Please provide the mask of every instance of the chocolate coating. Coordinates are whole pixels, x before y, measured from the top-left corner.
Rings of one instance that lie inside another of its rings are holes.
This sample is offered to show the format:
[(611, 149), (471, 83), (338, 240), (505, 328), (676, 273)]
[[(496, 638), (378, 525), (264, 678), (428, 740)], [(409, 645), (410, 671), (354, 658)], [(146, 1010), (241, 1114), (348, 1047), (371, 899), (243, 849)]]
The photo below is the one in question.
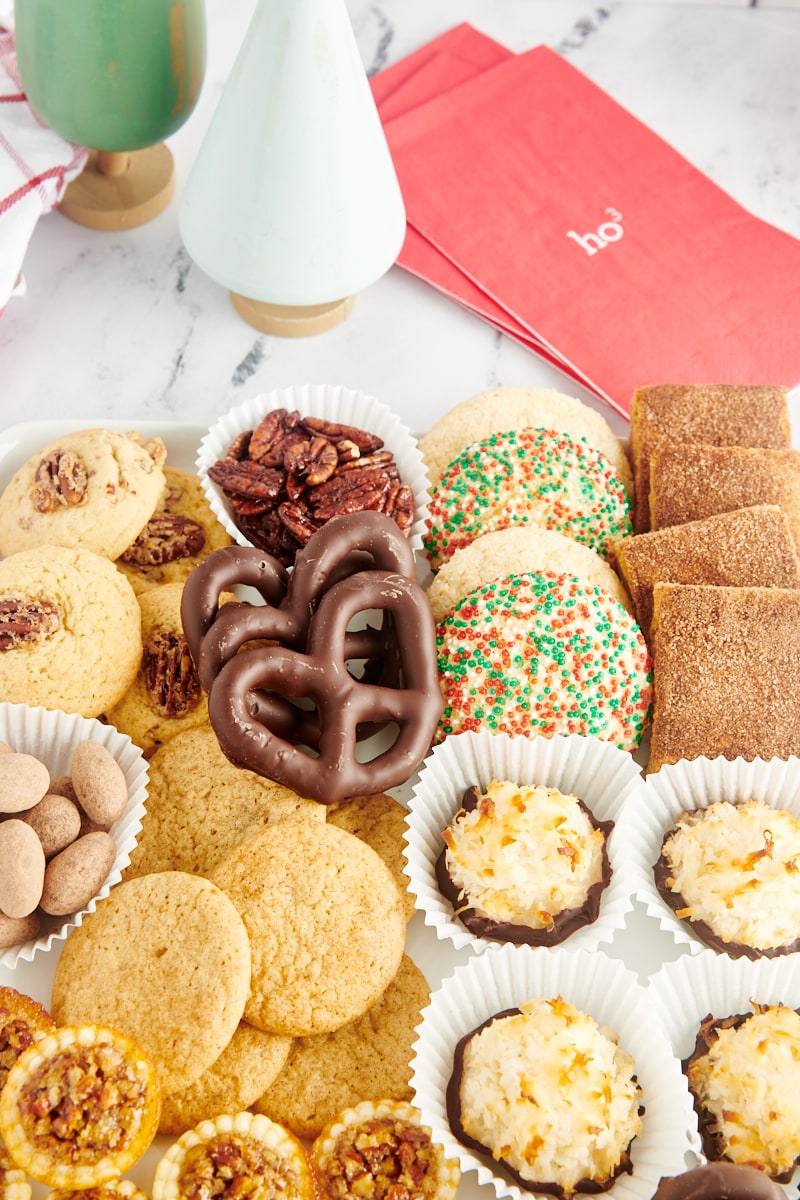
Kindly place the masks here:
[[(578, 929), (595, 921), (598, 917), (602, 894), (612, 878), (605, 840), (602, 850), (602, 878), (591, 886), (582, 905), (553, 914), (552, 926), (540, 928), (500, 921), (480, 914), (472, 907), (463, 907), (468, 898), (453, 881), (446, 863), (447, 847), (443, 847), (435, 862), (436, 879), (442, 895), (452, 904), (455, 916), (476, 936), (503, 942), (536, 946), (552, 946), (562, 942)], [(613, 829), (613, 821), (599, 822), (580, 799), (579, 804), (594, 828), (600, 830), (606, 840)], [(473, 811), (479, 802), (480, 792), (476, 787), (467, 788), (462, 799), (462, 808), (468, 812)]]
[[(459, 1040), (455, 1048), (453, 1058), (453, 1069), (446, 1088), (445, 1101), (448, 1122), (455, 1137), (464, 1145), (481, 1155), (489, 1168), (497, 1174), (498, 1166), (525, 1191), (554, 1195), (559, 1200), (569, 1200), (569, 1195), (561, 1185), (553, 1181), (533, 1181), (524, 1177), (501, 1156), (495, 1158), (490, 1149), (470, 1136), (462, 1126), (460, 1092), (463, 1075), (465, 1049), (471, 1039), (497, 1020), (518, 1015), (521, 1010), (517, 1008), (510, 1008), (494, 1014)], [(618, 1176), (631, 1173), (633, 1168), (629, 1155), (625, 1153), (610, 1179), (599, 1182), (589, 1179), (579, 1181), (575, 1189), (577, 1193), (598, 1194), (609, 1190)]]
[[(183, 624), (201, 681), (209, 697), (209, 717), (223, 751), (232, 762), (289, 786), (300, 794), (327, 804), (350, 796), (383, 791), (407, 780), (427, 752), (444, 704), (438, 684), (434, 622), (424, 591), (417, 585), (413, 552), (395, 523), (385, 514), (370, 512), (332, 518), (309, 540), (290, 574), (262, 552), (231, 546), (215, 553), (195, 570), (184, 594)], [(393, 743), (366, 762), (356, 759), (356, 745), (378, 730), (394, 733)], [(256, 587), (265, 603), (232, 602), (218, 607), (222, 592), (241, 583)], [(348, 630), (348, 623), (368, 612), (381, 613), (381, 625)]]
[(693, 1169), (676, 1176), (662, 1178), (652, 1200), (785, 1200), (785, 1194), (782, 1188), (761, 1171), (754, 1167), (726, 1162), (714, 1162)]

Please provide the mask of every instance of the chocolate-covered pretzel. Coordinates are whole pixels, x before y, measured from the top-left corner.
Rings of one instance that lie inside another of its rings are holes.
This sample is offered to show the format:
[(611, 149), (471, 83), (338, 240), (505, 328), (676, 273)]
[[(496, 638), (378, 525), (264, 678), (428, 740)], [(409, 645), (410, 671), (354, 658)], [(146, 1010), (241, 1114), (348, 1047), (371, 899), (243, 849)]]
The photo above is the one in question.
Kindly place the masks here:
[[(383, 513), (369, 512), (331, 518), (309, 541), (290, 572), (261, 551), (233, 546), (217, 551), (196, 568), (184, 591), (182, 621), (202, 685), (209, 696), (209, 715), (223, 751), (233, 761), (326, 803), (352, 795), (380, 791), (406, 780), (426, 754), (443, 705), (436, 670), (435, 629), (426, 596), (416, 582), (414, 554), (393, 521)], [(356, 746), (391, 723), (400, 729), (392, 746), (366, 762), (356, 759)], [(240, 583), (254, 587), (265, 603), (230, 602), (219, 607), (222, 593)], [(360, 613), (380, 613), (380, 625), (348, 630), (347, 624)]]
[[(223, 665), (209, 694), (209, 717), (224, 753), (233, 762), (289, 786), (302, 795), (327, 804), (353, 795), (375, 793), (406, 781), (427, 752), (443, 704), (436, 671), (434, 620), (425, 596), (415, 581), (390, 572), (366, 571), (339, 581), (325, 593), (310, 621), (305, 653), (281, 646), (246, 649)], [(390, 613), (396, 629), (402, 687), (388, 687), (354, 678), (346, 669), (347, 624), (359, 612), (375, 609)], [(356, 758), (359, 725), (397, 723), (398, 731), (394, 743), (365, 763)], [(302, 710), (293, 728), (293, 703), (305, 700), (314, 702), (318, 725)], [(312, 740), (315, 757), (301, 749), (302, 739)]]

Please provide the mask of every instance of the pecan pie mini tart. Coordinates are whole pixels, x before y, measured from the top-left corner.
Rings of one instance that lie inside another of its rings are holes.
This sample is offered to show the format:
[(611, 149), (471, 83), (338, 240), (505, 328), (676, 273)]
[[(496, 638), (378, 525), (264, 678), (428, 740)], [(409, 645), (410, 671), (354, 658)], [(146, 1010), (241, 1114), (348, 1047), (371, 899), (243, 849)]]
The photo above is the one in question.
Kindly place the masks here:
[(79, 1193), (69, 1189), (58, 1189), (51, 1191), (44, 1200), (149, 1200), (148, 1196), (130, 1179), (109, 1182), (104, 1185), (85, 1189), (81, 1189)]
[(30, 1183), (24, 1171), (17, 1167), (13, 1160), (4, 1147), (0, 1144), (0, 1200), (31, 1200), (32, 1190)]
[(162, 1098), (155, 1068), (136, 1043), (116, 1031), (97, 1025), (61, 1026), (23, 1052), (12, 1067), (0, 1097), (0, 1135), (15, 1163), (34, 1179), (53, 1188), (72, 1191), (100, 1186), (123, 1175), (144, 1153), (157, 1133)]
[(475, 936), (530, 945), (554, 945), (564, 940), (576, 929), (597, 919), (602, 894), (612, 876), (606, 843), (614, 822), (597, 820), (582, 800), (552, 787), (494, 780), (485, 791), (473, 786), (465, 791), (461, 807), (443, 833), (444, 845), (435, 863), (436, 875), (441, 892), (452, 903), (455, 914)]
[(285, 1200), (316, 1200), (313, 1175), (302, 1143), (286, 1129), (262, 1115), (248, 1111), (204, 1121), (184, 1134), (169, 1148), (156, 1167), (152, 1190), (153, 1200), (241, 1200), (269, 1200), (279, 1195)]
[(704, 1152), (709, 1161), (725, 1161), (757, 1167), (777, 1183), (789, 1183), (800, 1160), (800, 1062), (797, 1049), (800, 1044), (800, 1011), (781, 1004), (755, 1004), (753, 1011), (715, 1017), (709, 1014), (701, 1021), (694, 1049), (682, 1065), (694, 1103)]
[(419, 1110), (405, 1102), (386, 1099), (377, 1101), (365, 1101), (343, 1111), (323, 1129), (311, 1146), (310, 1157), (320, 1193), (324, 1200), (453, 1200), (460, 1178), (460, 1168), (455, 1160), (447, 1159), (442, 1148), (434, 1142), (431, 1130), (422, 1124)]
[(558, 996), (535, 998), (493, 1015), (458, 1041), (446, 1094), (447, 1116), (454, 1135), (468, 1148), (492, 1157), (524, 1191), (548, 1193), (564, 1200), (579, 1192), (597, 1193), (609, 1190), (619, 1175), (632, 1172), (630, 1145), (642, 1130), (642, 1093), (636, 1077), (634, 1059), (620, 1047), (615, 1033), (598, 1025), (590, 1016)]
[(26, 1049), (56, 1029), (55, 1021), (41, 1004), (13, 987), (3, 986), (0, 990), (0, 1093), (4, 1086), (11, 1068)]
[(776, 808), (760, 800), (752, 799), (737, 803), (724, 800), (682, 813), (663, 839), (660, 855), (653, 868), (657, 891), (679, 919), (689, 922), (693, 934), (704, 944), (731, 957), (759, 958), (793, 954), (800, 946), (800, 819), (787, 809)]

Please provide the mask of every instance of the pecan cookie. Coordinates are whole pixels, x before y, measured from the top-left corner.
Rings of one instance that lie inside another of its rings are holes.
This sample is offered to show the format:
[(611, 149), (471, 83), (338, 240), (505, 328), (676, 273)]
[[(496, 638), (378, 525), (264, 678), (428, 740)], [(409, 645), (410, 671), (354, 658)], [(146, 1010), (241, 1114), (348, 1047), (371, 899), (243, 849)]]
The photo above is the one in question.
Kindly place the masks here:
[(105, 713), (106, 719), (149, 755), (179, 732), (204, 724), (208, 721), (207, 699), (201, 687), (181, 624), (180, 611), (183, 583), (175, 580), (140, 592), (137, 597), (141, 614), (142, 660), (136, 678), (120, 701)]
[(164, 472), (151, 452), (157, 448), (144, 445), (134, 437), (103, 428), (71, 432), (43, 447), (17, 470), (0, 497), (0, 553), (5, 556), (39, 545), (48, 544), (89, 550), (111, 559), (117, 558), (135, 539), (156, 508), (165, 486)]
[(406, 812), (405, 807), (388, 794), (380, 793), (373, 795), (352, 797), (327, 806), (327, 818), (330, 823), (349, 832), (368, 844), (378, 853), (391, 871), (402, 897), (407, 920), (411, 919), (415, 912), (413, 896), (408, 889), (408, 880), (403, 870), (405, 860), (403, 852)]
[(270, 780), (234, 765), (223, 755), (211, 726), (203, 726), (181, 732), (156, 751), (149, 763), (150, 775), (147, 808), (139, 838), (123, 877), (128, 878), (156, 871), (173, 870), (208, 876), (216, 864), (255, 832), (280, 820), (295, 819), (324, 823), (325, 808)]
[(140, 533), (117, 560), (117, 566), (129, 580), (136, 594), (149, 588), (175, 581), (185, 581), (198, 562), (215, 550), (231, 543), (231, 539), (214, 514), (205, 496), (198, 475), (165, 464), (163, 469), (166, 482), (165, 490), (154, 512)]
[(132, 1036), (155, 1063), (164, 1094), (189, 1086), (220, 1056), (241, 1020), (250, 980), (250, 951), (246, 929), (231, 901), (209, 881), (181, 872), (161, 872), (121, 882), (69, 936), (56, 966), (52, 992), (51, 1012), (56, 1023), (99, 1022)]
[(6, 701), (78, 713), (87, 717), (96, 717), (115, 704), (132, 684), (141, 663), (142, 645), (139, 607), (130, 585), (108, 559), (88, 551), (54, 546), (42, 546), (19, 552), (0, 561), (0, 695)]
[(401, 898), (390, 872), (374, 850), (349, 833), (331, 825), (281, 821), (245, 841), (215, 868), (210, 877), (231, 898), (248, 931), (252, 956), (252, 980), (244, 1018), (263, 1030), (295, 1036), (329, 1032), (359, 1017), (374, 1004), (397, 973), (402, 958), (406, 928)]

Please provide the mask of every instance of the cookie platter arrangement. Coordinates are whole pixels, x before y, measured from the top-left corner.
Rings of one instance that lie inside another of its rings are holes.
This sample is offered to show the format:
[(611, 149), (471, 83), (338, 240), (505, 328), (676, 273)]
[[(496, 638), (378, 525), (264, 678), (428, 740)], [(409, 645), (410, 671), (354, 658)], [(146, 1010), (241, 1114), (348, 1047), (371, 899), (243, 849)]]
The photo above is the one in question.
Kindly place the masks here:
[(800, 478), (783, 389), (663, 385), (636, 392), (628, 448), (596, 412), (560, 392), (508, 387), (465, 400), (418, 440), (377, 400), (342, 387), (294, 387), (251, 398), (213, 425), (16, 425), (0, 436), (0, 1197), (103, 1189), (108, 1198), (286, 1194), (340, 1200), (442, 1200), (603, 1191), (619, 1198), (778, 1197), (790, 1188), (800, 1147), (794, 1083), (799, 1030), (800, 731), (791, 682), (800, 666)]

